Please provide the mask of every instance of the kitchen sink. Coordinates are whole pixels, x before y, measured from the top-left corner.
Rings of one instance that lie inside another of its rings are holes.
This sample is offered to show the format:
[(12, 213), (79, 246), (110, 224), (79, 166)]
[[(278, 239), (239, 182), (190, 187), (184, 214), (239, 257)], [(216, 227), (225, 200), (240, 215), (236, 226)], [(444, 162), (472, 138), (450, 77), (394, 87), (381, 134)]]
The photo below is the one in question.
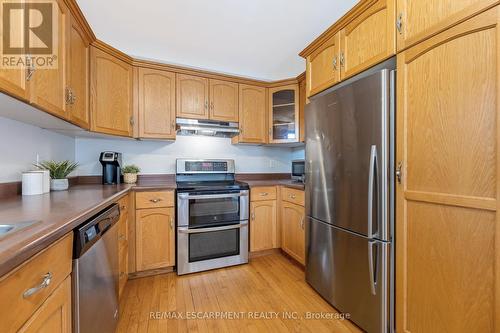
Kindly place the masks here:
[(0, 240), (8, 235), (20, 230), (24, 229), (34, 224), (40, 222), (38, 221), (23, 221), (23, 222), (0, 224)]

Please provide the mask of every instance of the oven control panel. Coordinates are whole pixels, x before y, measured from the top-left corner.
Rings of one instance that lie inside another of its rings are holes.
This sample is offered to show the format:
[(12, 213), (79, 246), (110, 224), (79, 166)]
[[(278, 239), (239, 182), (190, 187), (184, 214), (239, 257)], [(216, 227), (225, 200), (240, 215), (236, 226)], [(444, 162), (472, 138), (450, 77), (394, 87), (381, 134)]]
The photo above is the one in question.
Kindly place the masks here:
[(227, 166), (227, 162), (204, 161), (195, 161), (191, 162), (186, 162), (185, 165), (185, 171), (188, 172), (225, 172), (228, 170)]

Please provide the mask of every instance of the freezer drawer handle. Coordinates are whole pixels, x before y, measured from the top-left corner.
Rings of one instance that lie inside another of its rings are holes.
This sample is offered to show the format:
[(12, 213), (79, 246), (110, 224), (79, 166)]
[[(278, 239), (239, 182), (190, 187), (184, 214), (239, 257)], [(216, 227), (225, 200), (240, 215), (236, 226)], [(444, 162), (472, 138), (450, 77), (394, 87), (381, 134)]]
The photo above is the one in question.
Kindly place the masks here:
[[(373, 251), (373, 247), (376, 246), (376, 242), (370, 241), (368, 243), (368, 254), (369, 274), (371, 293), (376, 296), (376, 283), (377, 285), (376, 278), (376, 270), (374, 266)], [(375, 265), (377, 264), (377, 260), (375, 260)], [(375, 253), (378, 255), (378, 252)]]
[[(377, 149), (375, 145), (371, 145), (370, 163), (369, 170), (368, 193), (368, 230), (367, 234), (369, 238), (373, 238), (374, 234), (372, 229), (373, 221), (373, 200), (374, 190), (377, 190), (377, 197), (378, 199), (378, 189), (374, 189), (374, 183), (376, 183), (378, 188), (378, 181), (374, 178), (377, 177)], [(377, 208), (377, 220), (378, 218), (378, 206)]]

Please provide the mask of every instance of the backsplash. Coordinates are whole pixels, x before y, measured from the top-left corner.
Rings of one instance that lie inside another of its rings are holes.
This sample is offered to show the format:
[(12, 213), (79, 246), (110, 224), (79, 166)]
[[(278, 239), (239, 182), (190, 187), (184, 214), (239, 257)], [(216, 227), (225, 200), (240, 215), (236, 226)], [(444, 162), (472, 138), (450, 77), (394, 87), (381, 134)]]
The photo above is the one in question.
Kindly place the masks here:
[(290, 163), (293, 157), (292, 148), (258, 146), (232, 145), (230, 139), (213, 137), (197, 136), (177, 136), (176, 142), (154, 141), (141, 141), (122, 139), (110, 139), (76, 138), (76, 159), (80, 164), (78, 175), (96, 175), (102, 172), (101, 166), (98, 160), (100, 152), (108, 150), (123, 152), (123, 164), (135, 164), (139, 166), (142, 174), (152, 174), (175, 173), (175, 158), (222, 158), (235, 159), (236, 173), (290, 173)]
[(39, 154), (40, 160), (48, 160), (52, 159), (59, 160), (74, 160), (75, 156), (75, 139), (30, 125), (5, 118), (0, 117), (0, 183), (21, 181), (21, 172), (33, 169), (33, 163), (36, 162), (36, 155)]

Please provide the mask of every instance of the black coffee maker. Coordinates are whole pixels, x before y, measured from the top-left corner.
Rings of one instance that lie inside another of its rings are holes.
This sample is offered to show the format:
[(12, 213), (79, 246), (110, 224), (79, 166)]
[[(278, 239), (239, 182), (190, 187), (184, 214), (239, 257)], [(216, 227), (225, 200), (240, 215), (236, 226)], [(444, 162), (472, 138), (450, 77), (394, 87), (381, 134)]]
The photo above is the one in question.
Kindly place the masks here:
[(117, 152), (111, 152), (107, 151), (101, 153), (99, 160), (103, 167), (102, 179), (102, 183), (106, 185), (117, 184), (121, 183), (122, 154)]

